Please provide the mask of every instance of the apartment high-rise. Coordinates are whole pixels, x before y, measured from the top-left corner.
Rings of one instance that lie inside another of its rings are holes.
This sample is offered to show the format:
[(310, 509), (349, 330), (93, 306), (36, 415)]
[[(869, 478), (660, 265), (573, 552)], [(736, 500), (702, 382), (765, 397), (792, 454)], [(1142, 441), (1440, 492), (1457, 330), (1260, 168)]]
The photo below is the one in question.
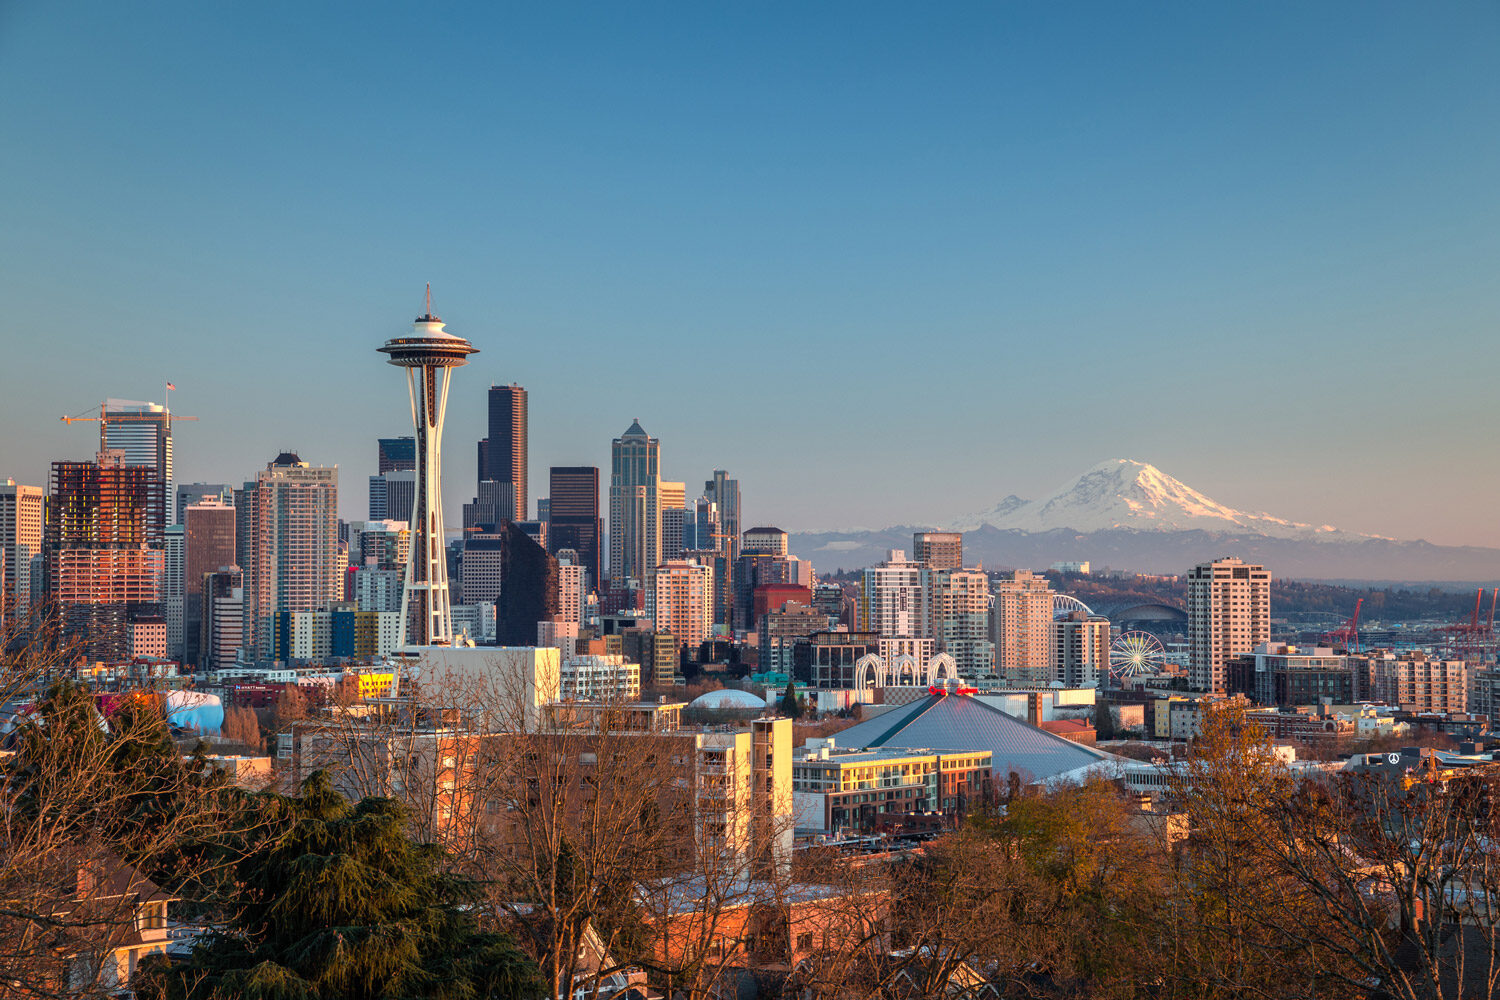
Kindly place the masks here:
[(960, 676), (967, 679), (987, 678), (993, 676), (995, 664), (995, 647), (990, 635), (990, 596), (988, 576), (980, 570), (938, 569), (929, 564), (931, 635), (940, 650), (953, 657)]
[(1187, 575), (1187, 610), (1189, 618), (1189, 680), (1195, 690), (1222, 694), (1226, 689), (1225, 666), (1231, 658), (1252, 653), (1254, 648), (1270, 639), (1270, 572), (1262, 566), (1247, 564), (1238, 558), (1227, 557), (1194, 566)]
[(161, 619), (165, 628), (162, 655), (180, 661), (183, 655), (184, 635), (184, 605), (185, 595), (183, 575), (184, 569), (184, 527), (180, 524), (171, 524), (164, 529), (163, 570), (158, 586)]
[(528, 395), (526, 389), (516, 384), (505, 386), (491, 386), (488, 392), (488, 437), (480, 442), (478, 478), (480, 482), (491, 481), (511, 484), (514, 501), (513, 520), (526, 520), (529, 511), (527, 485), (528, 469)]
[(571, 549), (561, 549), (556, 554), (558, 565), (558, 621), (578, 626), (582, 624), (584, 601), (586, 593), (584, 581), (585, 571), (579, 560), (578, 553)]
[(184, 512), (183, 622), (182, 627), (184, 662), (191, 665), (200, 665), (204, 659), (202, 619), (204, 612), (204, 579), (223, 568), (236, 565), (236, 513), (233, 506), (215, 499), (189, 505)]
[(991, 620), (991, 632), (995, 647), (996, 674), (1005, 682), (1025, 685), (1044, 685), (1053, 680), (1053, 642), (1054, 594), (1047, 579), (1026, 570), (1016, 570), (1010, 578), (999, 581), (995, 586)]
[(963, 568), (963, 535), (957, 532), (944, 532), (929, 531), (913, 533), (913, 551), (915, 562), (924, 563), (934, 570), (957, 570)]
[(198, 641), (200, 667), (219, 669), (235, 662), (243, 645), (244, 610), (243, 601), (242, 574), (238, 566), (227, 566), (205, 575), (202, 584), (202, 600), (200, 633)]
[(341, 599), (346, 559), (340, 557), (337, 506), (338, 474), (337, 467), (313, 467), (293, 453), (281, 453), (235, 495), (237, 564), (243, 569), (243, 645), (257, 658), (269, 657), (272, 647), (272, 623), (276, 612), (313, 611)]
[(126, 466), (119, 451), (103, 451), (91, 462), (53, 462), (44, 545), (50, 594), (57, 603), (69, 631), (83, 642), (83, 652), (89, 659), (111, 661), (127, 658), (131, 647), (130, 620), (160, 615), (160, 584), (164, 566), (163, 485), (153, 466)]
[(1054, 679), (1067, 687), (1098, 687), (1109, 671), (1110, 621), (1106, 618), (1077, 610), (1052, 621)]
[(32, 602), (32, 572), (43, 551), (44, 517), (44, 493), (43, 488), (18, 484), (11, 478), (0, 483), (0, 571), (0, 623), (7, 621), (11, 615), (19, 616), (27, 614)]
[(930, 633), (929, 570), (922, 564), (908, 560), (903, 550), (889, 550), (887, 560), (875, 566), (863, 569), (858, 608), (857, 630), (878, 633), (884, 638), (913, 637), (928, 637)]
[(602, 586), (600, 495), (598, 467), (580, 467), (551, 467), (549, 475), (549, 548), (553, 555), (570, 548), (577, 553), (577, 561), (587, 573), (586, 587), (597, 588)]
[(671, 560), (656, 567), (646, 594), (646, 616), (654, 622), (656, 632), (671, 632), (679, 647), (685, 645), (695, 651), (708, 637), (713, 627), (713, 569), (687, 560)]
[(638, 421), (633, 421), (624, 434), (613, 441), (609, 515), (610, 551), (609, 576), (614, 587), (623, 588), (630, 579), (645, 584), (648, 576), (660, 561), (661, 546), (659, 441), (648, 436)]

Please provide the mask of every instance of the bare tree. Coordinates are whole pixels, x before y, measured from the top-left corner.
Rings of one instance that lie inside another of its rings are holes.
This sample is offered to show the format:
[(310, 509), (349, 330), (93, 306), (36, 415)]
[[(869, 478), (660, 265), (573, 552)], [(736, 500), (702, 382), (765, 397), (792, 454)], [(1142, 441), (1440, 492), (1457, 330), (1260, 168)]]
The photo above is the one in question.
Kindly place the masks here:
[(197, 760), (187, 761), (171, 741), (159, 700), (150, 692), (102, 697), (68, 679), (76, 653), (64, 640), (57, 617), (41, 607), (2, 632), (4, 701), (9, 710), (4, 756), (0, 758), (0, 970), (0, 997), (103, 995), (123, 987), (136, 957), (166, 944), (166, 897), (212, 881), (222, 869), (222, 858), (195, 848), (226, 825), (235, 811), (221, 777)]

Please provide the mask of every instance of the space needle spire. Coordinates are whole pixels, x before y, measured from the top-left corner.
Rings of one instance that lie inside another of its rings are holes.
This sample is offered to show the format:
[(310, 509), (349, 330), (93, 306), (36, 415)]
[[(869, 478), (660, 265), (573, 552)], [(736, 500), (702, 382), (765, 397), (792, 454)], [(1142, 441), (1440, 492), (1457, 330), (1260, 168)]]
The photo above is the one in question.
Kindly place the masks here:
[(441, 440), (451, 369), (467, 364), (467, 356), (478, 351), (465, 339), (445, 331), (443, 322), (432, 312), (430, 285), (426, 289), (425, 312), (416, 319), (412, 334), (391, 339), (377, 351), (388, 355), (388, 363), (407, 369), (409, 395), (416, 438), (416, 478), (413, 507), (409, 517), (410, 544), (403, 591), (399, 647), (451, 644), (453, 636), (441, 497)]

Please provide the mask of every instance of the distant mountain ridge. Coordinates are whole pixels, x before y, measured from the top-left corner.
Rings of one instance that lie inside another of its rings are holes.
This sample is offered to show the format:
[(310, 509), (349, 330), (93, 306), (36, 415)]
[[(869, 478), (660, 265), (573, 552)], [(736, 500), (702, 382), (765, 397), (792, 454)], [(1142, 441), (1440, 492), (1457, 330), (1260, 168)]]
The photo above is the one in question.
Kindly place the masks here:
[[(1020, 567), (1044, 568), (1054, 562), (1088, 560), (1096, 566), (1149, 573), (1181, 573), (1198, 562), (1229, 554), (1267, 565), (1277, 576), (1309, 579), (1490, 581), (1500, 579), (1500, 549), (1471, 546), (1442, 546), (1345, 531), (1232, 508), (1205, 495), (1147, 463), (1118, 459), (1100, 463), (1041, 500), (1027, 501), (1013, 495), (982, 512), (956, 518), (942, 528), (965, 532), (966, 561), (993, 568)], [(890, 548), (910, 548), (913, 527), (901, 526), (880, 530), (792, 533), (792, 551), (812, 561), (819, 572), (868, 566), (884, 558)]]
[(1315, 526), (1259, 513), (1237, 510), (1214, 500), (1149, 464), (1126, 459), (1117, 459), (1099, 463), (1070, 483), (1039, 501), (1025, 501), (1012, 494), (987, 511), (959, 518), (949, 525), (950, 530), (970, 531), (986, 524), (1001, 530), (1017, 530), (1031, 533), (1064, 530), (1086, 533), (1122, 529), (1159, 532), (1214, 531), (1255, 534), (1275, 538), (1361, 540), (1376, 537), (1341, 531), (1329, 525)]

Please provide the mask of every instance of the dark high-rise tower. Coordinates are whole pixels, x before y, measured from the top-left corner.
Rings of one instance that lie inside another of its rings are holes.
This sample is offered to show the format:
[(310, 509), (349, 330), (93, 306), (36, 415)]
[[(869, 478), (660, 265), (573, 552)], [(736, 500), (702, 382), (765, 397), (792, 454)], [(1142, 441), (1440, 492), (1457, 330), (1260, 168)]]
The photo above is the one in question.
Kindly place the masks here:
[(602, 587), (600, 538), (602, 525), (600, 515), (599, 469), (595, 467), (552, 467), (550, 471), (549, 491), (550, 507), (548, 541), (548, 549), (554, 555), (563, 548), (578, 551), (580, 564), (587, 570), (593, 588)]
[(416, 441), (414, 436), (378, 439), (378, 475), (393, 471), (416, 470)]
[(512, 384), (507, 386), (490, 386), (488, 398), (488, 437), (480, 442), (478, 480), (512, 484), (515, 500), (515, 520), (526, 520), (529, 512), (527, 488), (528, 464), (528, 390), (518, 385)]
[(741, 529), (740, 491), (738, 479), (729, 479), (725, 470), (715, 470), (712, 479), (705, 483), (705, 496), (716, 504), (719, 521), (721, 538), (713, 547), (728, 554), (731, 558), (738, 554), (739, 537)]

